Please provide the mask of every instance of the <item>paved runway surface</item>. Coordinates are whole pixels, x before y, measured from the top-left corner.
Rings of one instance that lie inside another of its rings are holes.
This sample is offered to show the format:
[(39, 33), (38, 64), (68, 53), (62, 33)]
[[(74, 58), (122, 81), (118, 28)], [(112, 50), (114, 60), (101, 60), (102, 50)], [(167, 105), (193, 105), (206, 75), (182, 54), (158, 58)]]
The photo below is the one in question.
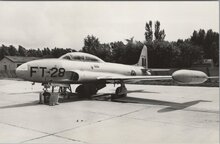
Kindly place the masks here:
[[(219, 88), (167, 86), (143, 85), (127, 85), (127, 89), (129, 90), (128, 97), (119, 99), (115, 102), (98, 100), (85, 100), (66, 102), (56, 106), (51, 106), (38, 104), (39, 92), (42, 88), (40, 84), (32, 86), (30, 82), (7, 80), (0, 80), (0, 143), (67, 143), (82, 144), (86, 143), (93, 144), (147, 144), (169, 144), (173, 143), (192, 144), (219, 144)], [(100, 94), (107, 93), (113, 93), (115, 88), (110, 85), (99, 92)]]

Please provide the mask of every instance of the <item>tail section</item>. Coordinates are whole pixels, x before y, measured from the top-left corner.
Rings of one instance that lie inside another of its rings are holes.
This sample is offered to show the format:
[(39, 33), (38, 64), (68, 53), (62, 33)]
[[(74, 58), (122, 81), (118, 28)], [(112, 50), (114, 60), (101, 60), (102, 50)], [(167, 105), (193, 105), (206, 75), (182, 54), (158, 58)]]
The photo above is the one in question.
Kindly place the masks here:
[(135, 65), (139, 66), (143, 66), (146, 70), (148, 67), (148, 57), (147, 48), (145, 44), (142, 49), (138, 63)]

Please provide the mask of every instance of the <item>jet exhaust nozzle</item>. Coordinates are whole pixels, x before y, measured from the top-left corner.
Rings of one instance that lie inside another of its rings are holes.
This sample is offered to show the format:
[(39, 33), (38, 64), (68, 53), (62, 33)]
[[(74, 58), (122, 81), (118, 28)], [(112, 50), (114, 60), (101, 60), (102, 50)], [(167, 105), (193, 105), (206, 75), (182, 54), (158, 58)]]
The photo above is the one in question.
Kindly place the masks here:
[(177, 70), (179, 71), (175, 71), (172, 75), (173, 80), (179, 83), (186, 84), (200, 84), (204, 82), (208, 79), (208, 77), (204, 72), (193, 70)]

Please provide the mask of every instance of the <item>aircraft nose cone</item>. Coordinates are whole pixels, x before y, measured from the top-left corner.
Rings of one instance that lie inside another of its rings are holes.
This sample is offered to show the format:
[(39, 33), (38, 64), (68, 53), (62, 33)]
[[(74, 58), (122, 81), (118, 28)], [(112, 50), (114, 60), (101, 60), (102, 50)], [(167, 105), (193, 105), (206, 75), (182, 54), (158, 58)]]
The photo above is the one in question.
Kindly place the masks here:
[(25, 77), (27, 74), (28, 68), (26, 63), (23, 64), (18, 67), (17, 66), (16, 72), (16, 76), (20, 78), (25, 78)]

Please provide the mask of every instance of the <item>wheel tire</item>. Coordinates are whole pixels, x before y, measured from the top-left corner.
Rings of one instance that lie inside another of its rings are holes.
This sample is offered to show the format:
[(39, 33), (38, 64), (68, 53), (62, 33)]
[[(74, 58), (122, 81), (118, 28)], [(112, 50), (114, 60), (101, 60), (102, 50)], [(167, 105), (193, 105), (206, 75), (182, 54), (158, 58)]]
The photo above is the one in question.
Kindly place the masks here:
[(121, 91), (121, 87), (118, 87), (116, 90), (115, 94), (118, 95), (119, 95), (119, 94)]
[(84, 86), (83, 85), (79, 85), (76, 89), (75, 91), (78, 95), (79, 97), (83, 97), (84, 93), (83, 95), (84, 91)]
[(121, 87), (118, 87), (115, 92), (116, 93), (111, 96), (111, 100), (113, 100), (121, 97), (122, 96), (118, 94), (121, 92)]
[(115, 99), (125, 97), (127, 96), (127, 92), (126, 94), (120, 94), (121, 90), (122, 92), (122, 87), (118, 87), (116, 90), (114, 95), (112, 95), (112, 99)]
[(43, 93), (44, 99), (44, 103), (49, 103), (49, 101), (51, 94), (49, 92), (45, 92)]

